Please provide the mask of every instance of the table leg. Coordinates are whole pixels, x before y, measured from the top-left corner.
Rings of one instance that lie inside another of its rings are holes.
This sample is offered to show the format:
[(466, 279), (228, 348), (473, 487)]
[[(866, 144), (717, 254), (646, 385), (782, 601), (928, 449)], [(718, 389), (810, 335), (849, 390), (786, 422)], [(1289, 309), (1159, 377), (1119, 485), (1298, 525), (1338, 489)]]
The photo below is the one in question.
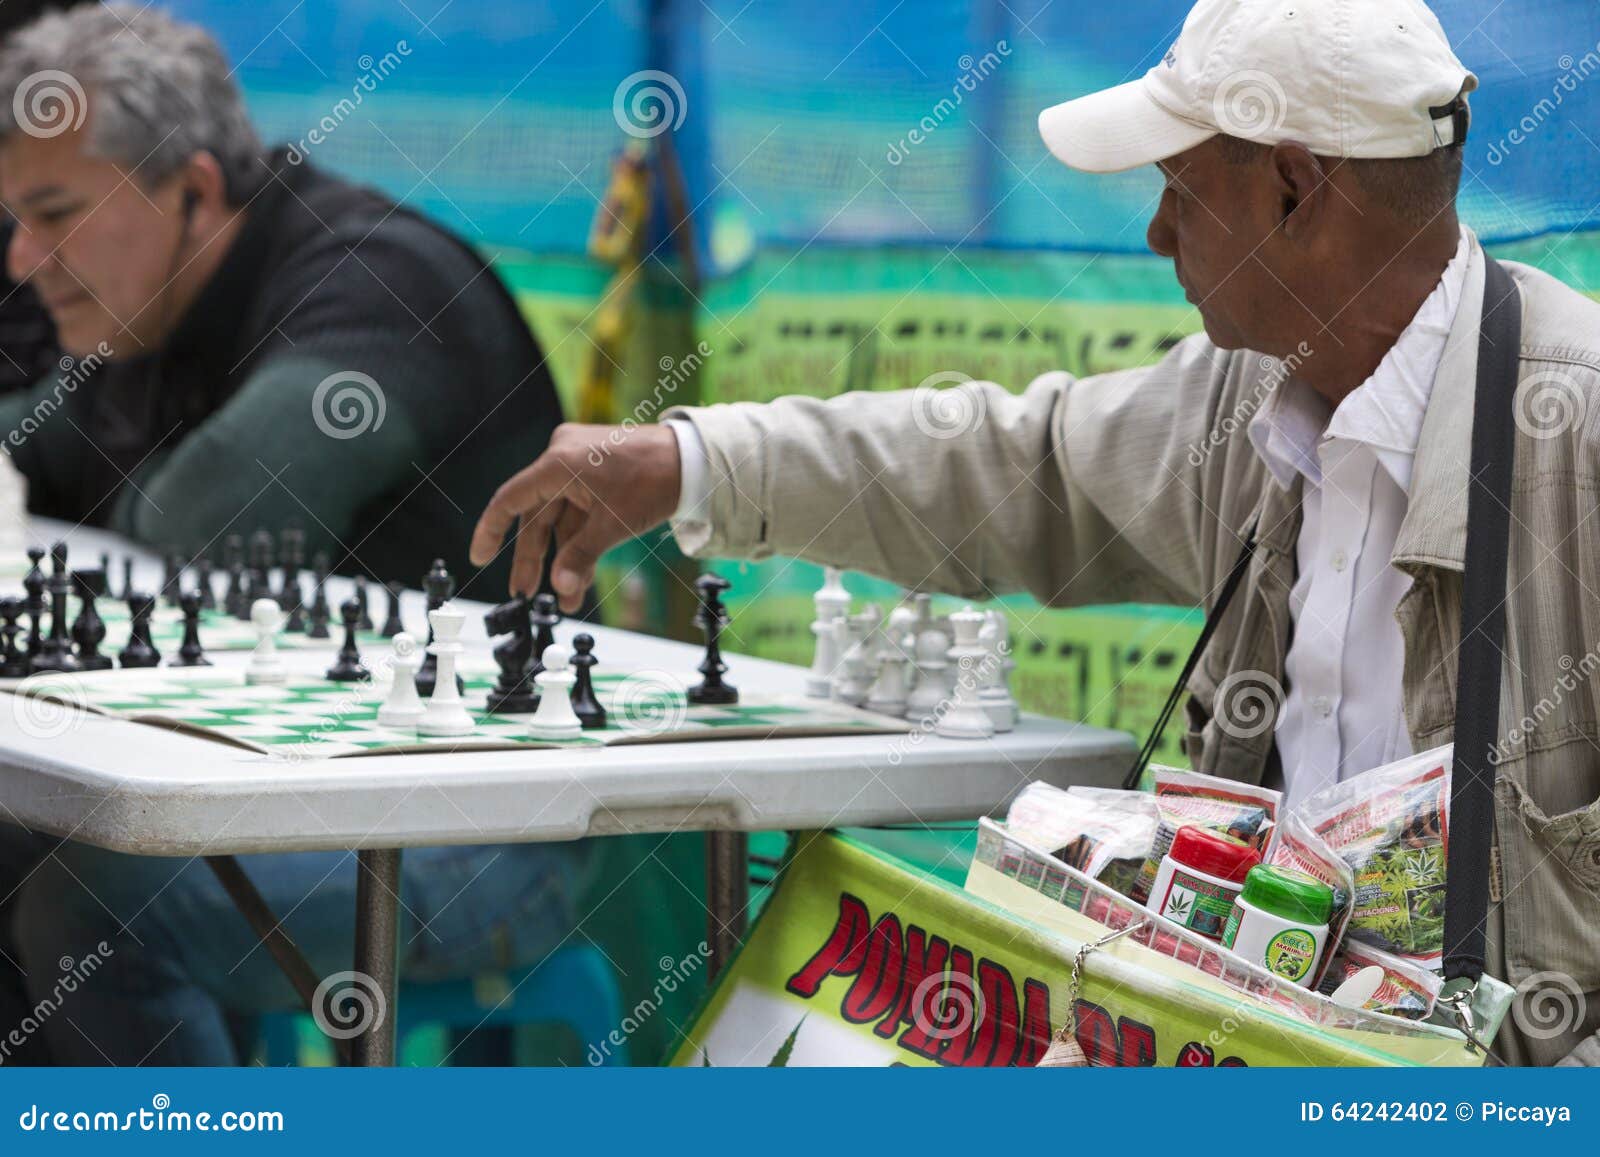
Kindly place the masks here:
[(748, 899), (748, 837), (745, 832), (707, 832), (707, 881), (708, 931), (706, 943), (711, 948), (711, 959), (707, 973), (709, 981), (731, 960), (746, 931)]
[(358, 1066), (393, 1066), (395, 1059), (395, 1027), (398, 1014), (398, 973), (399, 901), (401, 852), (398, 848), (358, 851), (354, 969), (368, 976), (382, 997), (381, 1016), (354, 1040), (353, 1063)]

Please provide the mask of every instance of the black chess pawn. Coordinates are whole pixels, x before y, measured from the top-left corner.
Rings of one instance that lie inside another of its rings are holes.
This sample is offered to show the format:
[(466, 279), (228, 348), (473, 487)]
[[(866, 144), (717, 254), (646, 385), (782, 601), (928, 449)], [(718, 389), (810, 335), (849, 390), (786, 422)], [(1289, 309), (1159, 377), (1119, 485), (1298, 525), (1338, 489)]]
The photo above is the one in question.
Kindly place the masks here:
[(178, 553), (170, 551), (165, 556), (165, 569), (162, 588), (162, 597), (167, 604), (173, 606), (181, 606), (183, 560)]
[(561, 621), (556, 596), (547, 592), (534, 595), (531, 621), (534, 631), (533, 654), (530, 670), (530, 677), (537, 675), (545, 670), (542, 659), (545, 649), (554, 642), (554, 629)]
[(301, 577), (297, 569), (292, 579), (285, 578), (285, 590), (288, 599), (292, 604), (282, 629), (287, 633), (306, 633), (308, 629), (307, 612), (304, 600), (304, 591)]
[(382, 637), (391, 638), (405, 630), (400, 614), (400, 607), (402, 587), (399, 582), (392, 580), (383, 584), (387, 597), (386, 617), (381, 632)]
[[(428, 612), (439, 609), (454, 594), (455, 584), (442, 559), (436, 559), (421, 582), (426, 598)], [(434, 633), (430, 617), (426, 657), (414, 679), (420, 696), (424, 699), (430, 698), (436, 685), (437, 656), (432, 653), (431, 648), (434, 641)], [(458, 687), (464, 694), (464, 683), (459, 673), (456, 678)]]
[(25, 629), (18, 623), (25, 610), (25, 600), (14, 596), (0, 597), (0, 678), (22, 678), (29, 674), (30, 663), (26, 648), (26, 639), (22, 637)]
[(354, 580), (354, 592), (360, 611), (358, 622), (358, 630), (370, 632), (375, 629), (374, 622), (370, 614), (369, 593), (369, 585), (366, 576), (357, 574)]
[[(224, 544), (223, 563), (229, 579), (222, 606), (226, 613), (236, 619), (248, 619), (248, 607), (246, 603), (246, 576), (244, 568), (244, 541), (242, 536), (234, 534), (226, 537)], [(131, 586), (123, 592), (126, 599), (131, 592)]]
[(151, 632), (151, 620), (157, 600), (149, 594), (131, 591), (126, 598), (131, 618), (129, 641), (118, 656), (122, 668), (138, 668), (155, 667), (160, 663), (161, 655), (154, 644)]
[(326, 594), (326, 580), (328, 576), (328, 556), (323, 552), (318, 552), (313, 559), (314, 589), (314, 598), (309, 610), (309, 621), (306, 632), (309, 638), (323, 639), (331, 637), (329, 626), (331, 613)]
[(242, 618), (248, 619), (253, 601), (266, 597), (276, 597), (272, 589), (271, 574), (273, 563), (274, 541), (270, 531), (258, 530), (249, 539), (248, 576)]
[(49, 634), (42, 640), (40, 652), (33, 659), (32, 670), (58, 672), (80, 670), (79, 665), (72, 649), (68, 626), (68, 600), (71, 587), (66, 569), (67, 549), (65, 543), (57, 542), (51, 549), (52, 571), (47, 583), (50, 602), (51, 625)]
[(520, 596), (495, 607), (484, 615), (486, 631), (492, 636), (508, 635), (506, 639), (495, 646), (493, 656), (500, 670), (499, 678), (488, 694), (486, 704), (488, 711), (499, 714), (521, 714), (535, 712), (539, 703), (539, 694), (532, 681), (529, 668), (534, 643), (528, 599)]
[(210, 662), (204, 655), (199, 635), (200, 619), (200, 597), (197, 591), (188, 591), (180, 596), (180, 606), (182, 610), (184, 631), (177, 656), (169, 662), (169, 666), (186, 667), (211, 666)]
[(292, 615), (301, 602), (302, 592), (299, 581), (300, 572), (305, 563), (304, 552), (304, 533), (296, 528), (288, 528), (281, 532), (279, 559), (282, 570), (281, 585), (277, 594), (278, 606), (287, 615)]
[(687, 693), (688, 703), (695, 705), (725, 705), (738, 703), (738, 689), (722, 680), (727, 668), (720, 655), (720, 633), (729, 620), (720, 596), (732, 585), (719, 575), (707, 573), (695, 582), (702, 602), (694, 621), (704, 632), (706, 640), (706, 654), (698, 668), (703, 677), (702, 681), (690, 687)]
[(77, 661), (82, 670), (101, 670), (110, 668), (114, 665), (111, 658), (98, 652), (107, 632), (96, 605), (96, 599), (105, 593), (105, 572), (97, 569), (72, 571), (71, 580), (81, 604), (80, 613), (71, 628), (71, 636), (77, 647)]
[(594, 638), (586, 633), (579, 633), (572, 639), (573, 653), (570, 662), (576, 673), (571, 693), (571, 704), (584, 729), (600, 729), (606, 726), (606, 712), (599, 702), (593, 685), (592, 670), (599, 662), (593, 654)]
[(39, 655), (43, 647), (42, 622), (46, 607), (44, 594), (47, 581), (40, 565), (45, 553), (44, 548), (34, 547), (27, 551), (31, 565), (23, 580), (26, 596), (24, 600), (24, 613), (28, 616), (29, 625), (25, 650), (31, 660)]
[(372, 675), (362, 663), (357, 644), (357, 634), (360, 615), (360, 606), (356, 599), (350, 598), (341, 603), (340, 614), (344, 630), (344, 638), (337, 655), (335, 664), (326, 671), (326, 678), (331, 681), (342, 682), (369, 681)]
[(202, 611), (215, 611), (218, 605), (215, 593), (213, 577), (214, 573), (214, 564), (210, 558), (202, 556), (197, 562), (198, 590), (201, 600), (200, 606)]

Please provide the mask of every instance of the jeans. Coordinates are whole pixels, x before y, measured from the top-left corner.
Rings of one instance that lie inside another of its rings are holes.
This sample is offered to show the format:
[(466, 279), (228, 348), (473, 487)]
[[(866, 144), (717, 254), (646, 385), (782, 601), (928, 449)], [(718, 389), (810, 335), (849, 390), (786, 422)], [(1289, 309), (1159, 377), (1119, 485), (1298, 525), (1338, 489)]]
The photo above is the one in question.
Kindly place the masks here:
[[(202, 859), (126, 856), (0, 824), (0, 914), (9, 924), (0, 947), (0, 1063), (39, 1063), (47, 1058), (63, 1065), (229, 1065), (241, 1062), (229, 1030), (229, 1018), (300, 1007), (296, 993)], [(400, 940), (401, 975), (406, 980), (434, 981), (535, 964), (562, 942), (574, 926), (591, 843), (409, 849), (402, 856)], [(238, 861), (320, 978), (352, 969), (356, 856), (352, 851), (240, 856)]]

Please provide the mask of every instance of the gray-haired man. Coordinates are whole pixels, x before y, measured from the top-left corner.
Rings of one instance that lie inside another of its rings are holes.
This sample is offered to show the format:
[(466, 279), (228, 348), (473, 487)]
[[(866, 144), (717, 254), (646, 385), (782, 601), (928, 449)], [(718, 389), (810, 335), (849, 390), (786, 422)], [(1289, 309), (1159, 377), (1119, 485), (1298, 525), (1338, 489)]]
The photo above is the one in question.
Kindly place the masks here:
[[(1451, 738), (1465, 549), (1466, 491), (1486, 259), (1454, 210), (1472, 76), (1455, 57), (1436, 18), (1419, 0), (1199, 0), (1168, 55), (1141, 80), (1045, 111), (1039, 124), (1047, 145), (1066, 164), (1100, 173), (1156, 163), (1167, 183), (1147, 240), (1169, 259), (1206, 327), (1154, 367), (1082, 380), (1048, 373), (1017, 397), (992, 384), (970, 384), (965, 437), (931, 437), (921, 391), (682, 410), (592, 464), (588, 447), (614, 437), (605, 427), (561, 427), (545, 455), (501, 487), (474, 536), (474, 559), (491, 557), (514, 516), (523, 518), (512, 582), (526, 589), (552, 530), (560, 540), (553, 581), (569, 603), (579, 595), (601, 550), (670, 517), (686, 550), (720, 557), (796, 555), (972, 597), (1025, 588), (1050, 606), (1117, 600), (1215, 604), (1248, 526), (1260, 525), (1259, 545), (1245, 580), (1189, 685), (1187, 752), (1200, 770), (1253, 781), (1282, 775), (1291, 798)], [(1515, 1063), (1600, 1063), (1600, 684), (1573, 676), (1574, 658), (1600, 647), (1600, 307), (1540, 272), (1508, 264), (1523, 299), (1505, 664), (1496, 802), (1497, 883), (1488, 924), (1490, 971), (1523, 989), (1497, 1045)], [(1230, 691), (1270, 692), (1275, 722), (1230, 718)], [(1563, 403), (1569, 421), (1548, 421), (1547, 402)]]
[[(192, 552), (215, 543), (223, 531), (298, 523), (345, 568), (415, 584), (433, 557), (463, 554), (464, 515), (516, 461), (525, 437), (541, 442), (561, 416), (543, 360), (508, 293), (467, 246), (391, 201), (261, 148), (220, 49), (204, 30), (126, 5), (50, 15), (16, 34), (0, 53), (0, 193), (18, 223), (7, 257), (12, 274), (37, 286), (68, 350), (93, 370), (0, 402), (0, 443), (27, 476), (35, 511), (108, 524), (144, 540)], [(294, 994), (202, 862), (118, 855), (0, 827), (0, 1037), (37, 1022), (25, 1046), (68, 1064), (237, 1064), (226, 1016), (294, 1006)], [(588, 843), (426, 849), (407, 854), (403, 882), (402, 966), (409, 977), (454, 978), (538, 962), (572, 930), (591, 852)], [(241, 863), (323, 976), (348, 967), (355, 866), (352, 854), (245, 856)], [(103, 967), (47, 1019), (32, 1011), (58, 997), (59, 959), (81, 957), (103, 942)], [(363, 377), (377, 392), (363, 429), (344, 424), (323, 383)], [(0, 1063), (21, 1060), (15, 1038), (0, 1042)]]

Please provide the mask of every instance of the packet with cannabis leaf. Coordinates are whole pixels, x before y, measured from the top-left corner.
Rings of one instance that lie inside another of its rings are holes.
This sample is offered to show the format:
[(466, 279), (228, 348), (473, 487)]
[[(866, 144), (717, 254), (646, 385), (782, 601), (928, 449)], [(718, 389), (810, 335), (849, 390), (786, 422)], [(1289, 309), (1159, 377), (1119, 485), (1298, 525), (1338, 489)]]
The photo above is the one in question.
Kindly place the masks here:
[(1345, 939), (1360, 942), (1432, 970), (1441, 966), (1444, 930), (1445, 871), (1448, 849), (1449, 750), (1441, 748), (1358, 775), (1313, 795), (1293, 810), (1349, 866), (1354, 878), (1353, 904)]
[(1064, 790), (1039, 781), (1028, 785), (1013, 802), (1006, 816), (1006, 828), (1033, 845), (1050, 850), (1054, 857), (1124, 895), (1131, 890), (1154, 840), (1158, 817), (1155, 799), (1146, 792), (1077, 786)]
[(1345, 981), (1367, 967), (1376, 966), (1383, 970), (1385, 980), (1363, 1008), (1415, 1020), (1425, 1020), (1432, 1011), (1443, 986), (1442, 976), (1422, 967), (1353, 939), (1345, 942), (1322, 977), (1319, 991), (1330, 996)]
[(1154, 841), (1130, 896), (1140, 903), (1147, 903), (1161, 863), (1180, 827), (1195, 825), (1228, 835), (1264, 852), (1274, 830), (1281, 793), (1250, 784), (1157, 765), (1151, 769), (1154, 784), (1153, 795), (1160, 814)]

